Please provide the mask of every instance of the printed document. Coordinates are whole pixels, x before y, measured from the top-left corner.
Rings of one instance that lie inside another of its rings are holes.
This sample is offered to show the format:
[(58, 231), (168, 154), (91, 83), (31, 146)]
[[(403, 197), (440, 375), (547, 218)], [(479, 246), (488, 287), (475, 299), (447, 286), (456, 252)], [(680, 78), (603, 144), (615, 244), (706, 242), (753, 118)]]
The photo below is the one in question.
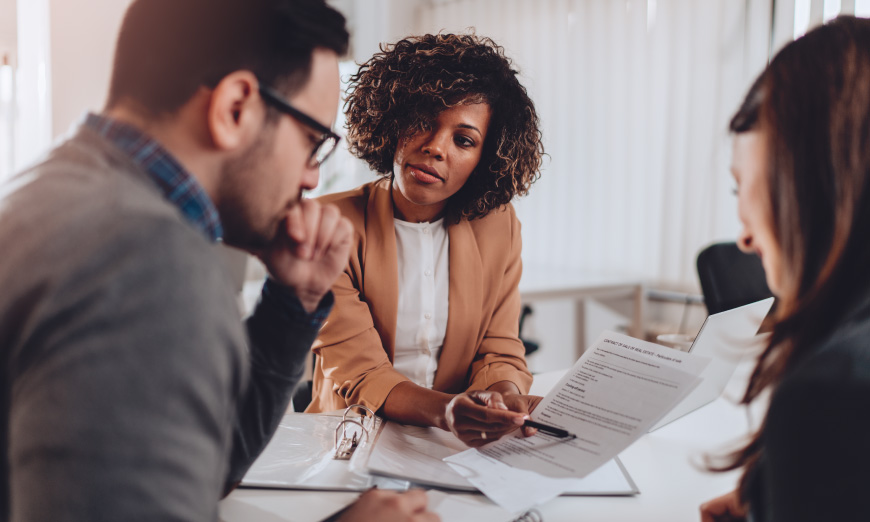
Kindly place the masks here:
[[(467, 446), (451, 433), (437, 428), (409, 426), (387, 421), (366, 461), (359, 461), (366, 471), (378, 476), (391, 477), (408, 480), (416, 484), (456, 490), (477, 491), (476, 487), (463, 477), (467, 476), (462, 469), (458, 472), (445, 462), (445, 458), (467, 450)], [(570, 495), (630, 495), (638, 493), (636, 487), (620, 463), (614, 459), (583, 479), (571, 479), (563, 493)], [(514, 469), (504, 465), (510, 470)]]
[[(532, 420), (566, 430), (577, 437), (570, 440), (540, 433), (525, 439), (518, 433), (475, 450), (469, 450), (444, 459), (458, 472), (494, 501), (511, 498), (510, 510), (524, 509), (558, 495), (561, 482), (555, 480), (547, 491), (532, 490), (527, 486), (536, 474), (559, 479), (584, 477), (610, 460), (647, 432), (649, 428), (700, 383), (700, 375), (711, 359), (671, 349), (612, 332), (604, 332), (534, 410), (531, 415)], [(499, 478), (499, 467), (495, 462), (532, 472), (528, 480), (512, 480), (509, 484)], [(482, 466), (481, 457), (491, 460), (491, 466)]]

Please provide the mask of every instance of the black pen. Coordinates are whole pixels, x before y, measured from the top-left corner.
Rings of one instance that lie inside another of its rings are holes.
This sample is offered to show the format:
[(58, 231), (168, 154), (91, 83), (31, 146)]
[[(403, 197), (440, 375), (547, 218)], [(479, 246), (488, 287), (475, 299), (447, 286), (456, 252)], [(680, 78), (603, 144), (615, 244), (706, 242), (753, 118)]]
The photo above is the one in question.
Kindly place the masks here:
[(561, 438), (576, 438), (576, 435), (572, 434), (569, 432), (563, 429), (543, 424), (533, 421), (529, 419), (525, 419), (523, 426), (535, 428), (544, 433), (555, 436)]

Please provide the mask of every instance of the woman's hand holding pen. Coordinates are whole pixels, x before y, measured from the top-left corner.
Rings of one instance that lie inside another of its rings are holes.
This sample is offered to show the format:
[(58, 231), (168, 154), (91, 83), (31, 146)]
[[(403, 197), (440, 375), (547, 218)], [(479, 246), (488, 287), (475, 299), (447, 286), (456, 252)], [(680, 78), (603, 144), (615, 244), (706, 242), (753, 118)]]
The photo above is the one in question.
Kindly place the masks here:
[[(529, 395), (523, 395), (516, 393), (503, 394), (504, 404), (509, 410), (519, 412), (524, 414), (524, 419), (527, 419), (529, 415), (544, 397)], [(522, 426), (523, 436), (528, 437), (536, 434), (538, 430), (529, 426)]]
[(447, 426), (451, 432), (465, 444), (472, 447), (478, 447), (497, 439), (521, 426), (525, 419), (526, 413), (509, 410), (500, 392), (476, 390), (456, 395), (447, 406), (445, 414)]
[[(467, 445), (473, 447), (478, 447), (498, 439), (520, 427), (542, 397), (523, 395), (506, 390), (498, 391), (492, 387), (485, 391), (478, 390), (459, 394), (452, 399), (446, 408), (446, 419), (449, 430)], [(537, 431), (533, 428), (523, 427), (523, 434), (528, 437)]]

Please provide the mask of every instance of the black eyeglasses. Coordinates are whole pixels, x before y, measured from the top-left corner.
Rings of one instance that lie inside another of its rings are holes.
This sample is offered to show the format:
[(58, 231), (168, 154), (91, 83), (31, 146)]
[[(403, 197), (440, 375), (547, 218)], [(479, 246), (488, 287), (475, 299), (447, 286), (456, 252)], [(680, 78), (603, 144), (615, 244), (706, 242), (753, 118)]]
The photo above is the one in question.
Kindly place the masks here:
[(330, 128), (323, 125), (313, 118), (289, 104), (282, 96), (272, 89), (262, 84), (259, 87), (260, 94), (264, 100), (280, 111), (292, 117), (301, 123), (311, 128), (321, 134), (312, 151), (308, 161), (308, 166), (312, 168), (318, 167), (334, 152), (341, 137), (331, 130)]

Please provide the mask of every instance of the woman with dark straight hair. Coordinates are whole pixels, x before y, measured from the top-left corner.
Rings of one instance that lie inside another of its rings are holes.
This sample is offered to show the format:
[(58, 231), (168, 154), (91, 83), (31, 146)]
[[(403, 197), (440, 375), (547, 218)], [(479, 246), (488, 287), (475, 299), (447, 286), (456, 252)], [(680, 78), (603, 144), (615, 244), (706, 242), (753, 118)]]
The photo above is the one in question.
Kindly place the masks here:
[(743, 469), (738, 490), (701, 506), (702, 521), (747, 520), (758, 521), (841, 521), (870, 519), (865, 501), (870, 465), (870, 206), (870, 20), (842, 16), (806, 34), (780, 51), (749, 91), (730, 128), (735, 135), (732, 171), (737, 183), (739, 215), (744, 227), (738, 242), (744, 250), (761, 256), (769, 286), (779, 298), (773, 333), (753, 372), (742, 403), (748, 404), (770, 391), (770, 403), (763, 424), (748, 444), (730, 457), (721, 470)]

